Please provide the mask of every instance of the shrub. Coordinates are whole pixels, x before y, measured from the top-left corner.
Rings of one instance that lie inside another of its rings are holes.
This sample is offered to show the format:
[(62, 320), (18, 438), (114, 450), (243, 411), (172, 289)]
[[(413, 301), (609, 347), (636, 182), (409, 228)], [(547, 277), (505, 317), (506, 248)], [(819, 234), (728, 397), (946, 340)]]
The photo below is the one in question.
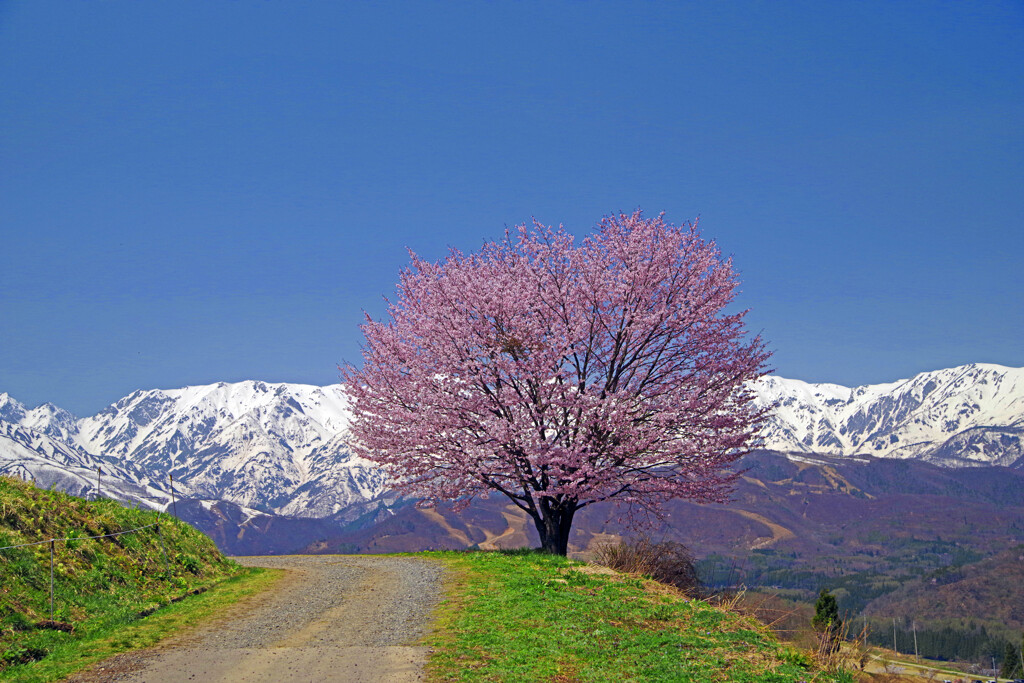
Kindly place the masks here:
[(23, 647), (15, 647), (7, 650), (0, 654), (0, 669), (16, 664), (23, 664), (41, 660), (49, 654), (48, 649), (32, 646), (25, 646)]
[(626, 573), (646, 575), (659, 582), (675, 587), (688, 594), (695, 594), (699, 588), (699, 582), (692, 554), (684, 544), (670, 541), (654, 542), (644, 536), (628, 540), (622, 540), (616, 544), (606, 544), (597, 548), (597, 562), (612, 569)]

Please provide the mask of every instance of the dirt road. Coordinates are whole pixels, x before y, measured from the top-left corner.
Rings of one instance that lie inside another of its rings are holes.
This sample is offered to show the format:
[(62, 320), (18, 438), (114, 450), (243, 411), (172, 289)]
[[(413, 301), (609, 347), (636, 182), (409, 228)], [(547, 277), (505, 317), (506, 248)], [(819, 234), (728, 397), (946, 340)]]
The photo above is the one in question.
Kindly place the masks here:
[(117, 656), (86, 673), (68, 680), (83, 682), (116, 681), (156, 683), (196, 680), (205, 682), (343, 681), (347, 683), (401, 683), (420, 680), (428, 649), (413, 645), (424, 633), (430, 611), (439, 597), (440, 566), (423, 559), (365, 556), (237, 557), (241, 564), (287, 569), (289, 574), (269, 592), (237, 604), (217, 620), (152, 649)]

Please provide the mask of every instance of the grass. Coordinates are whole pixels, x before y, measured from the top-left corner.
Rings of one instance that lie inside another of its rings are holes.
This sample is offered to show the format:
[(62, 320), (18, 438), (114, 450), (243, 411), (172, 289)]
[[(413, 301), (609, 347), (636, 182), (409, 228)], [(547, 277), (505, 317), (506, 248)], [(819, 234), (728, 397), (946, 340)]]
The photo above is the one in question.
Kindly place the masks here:
[(152, 646), (164, 639), (215, 615), (219, 611), (241, 599), (267, 589), (279, 578), (281, 572), (273, 570), (247, 569), (243, 573), (223, 581), (206, 592), (190, 596), (159, 610), (146, 618), (124, 623), (111, 623), (102, 628), (95, 628), (85, 637), (54, 644), (48, 656), (44, 660), (12, 667), (0, 673), (0, 681), (16, 681), (20, 683), (39, 683), (58, 680), (107, 658), (125, 651)]
[[(50, 543), (0, 551), (0, 680), (51, 680), (88, 664), (105, 655), (149, 644), (172, 630), (173, 624), (190, 622), (192, 611), (238, 596), (269, 579), (248, 571), (221, 555), (209, 538), (180, 521), (155, 512), (124, 507), (113, 500), (88, 501), (59, 492), (40, 489), (17, 479), (0, 477), (0, 547), (51, 539), (64, 539), (53, 544), (53, 611), (50, 615)], [(141, 531), (108, 538), (84, 538), (149, 526)], [(212, 596), (204, 591), (234, 577)], [(165, 625), (157, 627), (136, 628), (140, 623)], [(160, 615), (159, 619), (141, 619), (149, 615)], [(167, 622), (168, 615), (180, 615)]]
[[(554, 682), (627, 681), (851, 682), (849, 674), (821, 672), (807, 653), (779, 643), (768, 629), (751, 618), (695, 600), (655, 581), (616, 573), (601, 573), (586, 565), (555, 556), (523, 551), (513, 552), (425, 553), (449, 566), (444, 602), (428, 644), (434, 647), (427, 671), (434, 681), (549, 681)], [(0, 476), (0, 547), (62, 537), (54, 546), (54, 615), (50, 620), (50, 544), (0, 551), (0, 680), (51, 682), (117, 653), (154, 644), (166, 636), (210, 616), (244, 596), (269, 588), (279, 572), (243, 569), (220, 554), (210, 539), (186, 525), (153, 512), (126, 508), (110, 500), (87, 501)], [(84, 539), (157, 523), (161, 526), (113, 538)]]
[(449, 566), (447, 593), (428, 643), (434, 648), (427, 670), (434, 681), (550, 681), (554, 682), (627, 681), (735, 681), (740, 682), (853, 681), (848, 674), (817, 671), (809, 654), (781, 644), (756, 620), (694, 600), (653, 581), (612, 573), (595, 573), (588, 566), (563, 558), (529, 552), (427, 553)]

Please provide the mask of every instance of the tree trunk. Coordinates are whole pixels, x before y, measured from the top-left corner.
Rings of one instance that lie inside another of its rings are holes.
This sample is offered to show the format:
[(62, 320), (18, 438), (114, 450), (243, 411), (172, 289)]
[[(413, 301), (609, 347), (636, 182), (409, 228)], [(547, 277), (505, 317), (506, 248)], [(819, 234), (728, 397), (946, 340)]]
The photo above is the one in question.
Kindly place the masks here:
[(545, 552), (563, 556), (567, 555), (568, 543), (573, 519), (576, 509), (574, 503), (550, 503), (545, 500), (540, 503), (537, 513), (532, 515), (541, 541), (541, 549)]

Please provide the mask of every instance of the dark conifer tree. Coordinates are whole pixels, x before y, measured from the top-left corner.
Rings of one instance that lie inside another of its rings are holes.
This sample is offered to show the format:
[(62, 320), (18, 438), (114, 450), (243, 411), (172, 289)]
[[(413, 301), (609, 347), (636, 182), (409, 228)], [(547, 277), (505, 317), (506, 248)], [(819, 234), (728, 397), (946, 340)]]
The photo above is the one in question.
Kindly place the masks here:
[(1001, 669), (999, 675), (1003, 678), (1015, 678), (1024, 675), (1021, 665), (1020, 654), (1016, 647), (1011, 643), (1007, 642), (1005, 647)]
[(815, 615), (812, 621), (813, 628), (820, 633), (829, 635), (834, 638), (838, 636), (841, 630), (842, 622), (839, 617), (838, 606), (836, 599), (827, 589), (822, 589), (816, 602), (815, 607)]

